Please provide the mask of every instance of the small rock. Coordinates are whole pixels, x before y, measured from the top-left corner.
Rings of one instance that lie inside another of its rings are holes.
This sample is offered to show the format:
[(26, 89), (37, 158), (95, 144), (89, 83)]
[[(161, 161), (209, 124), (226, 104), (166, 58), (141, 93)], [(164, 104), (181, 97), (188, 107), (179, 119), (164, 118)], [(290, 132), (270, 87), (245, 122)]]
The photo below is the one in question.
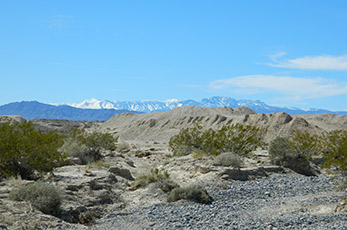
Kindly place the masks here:
[(112, 173), (122, 177), (129, 180), (134, 180), (134, 179), (129, 170), (127, 169), (115, 167), (110, 167), (108, 171)]

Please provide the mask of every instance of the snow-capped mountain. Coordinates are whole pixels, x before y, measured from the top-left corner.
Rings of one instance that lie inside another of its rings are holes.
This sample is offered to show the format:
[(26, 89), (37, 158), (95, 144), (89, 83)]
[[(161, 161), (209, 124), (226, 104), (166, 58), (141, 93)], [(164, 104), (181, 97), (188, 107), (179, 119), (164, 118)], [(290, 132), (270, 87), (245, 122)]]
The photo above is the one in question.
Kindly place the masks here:
[(176, 107), (191, 106), (208, 107), (222, 107), (227, 106), (233, 108), (245, 106), (259, 113), (285, 112), (292, 115), (297, 114), (309, 114), (324, 113), (347, 114), (347, 112), (334, 112), (326, 110), (318, 109), (303, 110), (296, 108), (284, 108), (280, 107), (270, 106), (261, 101), (257, 100), (256, 101), (250, 100), (238, 100), (228, 97), (213, 97), (209, 98), (204, 98), (200, 101), (190, 100), (185, 100), (181, 101), (176, 99), (172, 99), (163, 101), (155, 100), (133, 101), (119, 101), (99, 100), (95, 99), (85, 100), (81, 102), (77, 103), (66, 103), (54, 104), (57, 105), (68, 105), (72, 107), (87, 109), (108, 109), (125, 110), (141, 112), (145, 113), (167, 111), (172, 109)]

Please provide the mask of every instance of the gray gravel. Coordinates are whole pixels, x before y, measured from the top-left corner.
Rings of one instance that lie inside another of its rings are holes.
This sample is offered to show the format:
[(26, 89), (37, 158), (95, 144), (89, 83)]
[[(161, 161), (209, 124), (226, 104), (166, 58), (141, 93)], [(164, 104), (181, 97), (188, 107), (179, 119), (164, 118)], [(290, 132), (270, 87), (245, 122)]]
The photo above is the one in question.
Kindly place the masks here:
[(251, 181), (220, 181), (204, 184), (207, 190), (214, 200), (211, 204), (206, 205), (189, 202), (182, 202), (169, 204), (165, 203), (143, 208), (136, 208), (124, 213), (111, 213), (94, 225), (91, 229), (303, 229), (307, 230), (332, 229), (347, 229), (347, 218), (346, 214), (332, 212), (332, 207), (337, 204), (342, 193), (337, 191), (333, 182), (323, 175), (316, 177), (308, 177), (296, 174), (276, 174), (269, 177)]

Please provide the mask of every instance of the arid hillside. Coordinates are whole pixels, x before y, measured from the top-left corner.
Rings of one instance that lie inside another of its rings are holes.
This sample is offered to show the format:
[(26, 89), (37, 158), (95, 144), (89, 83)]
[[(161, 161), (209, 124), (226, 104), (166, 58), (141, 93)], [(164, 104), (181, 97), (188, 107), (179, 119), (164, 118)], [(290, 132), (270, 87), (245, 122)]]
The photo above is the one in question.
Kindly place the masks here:
[(314, 115), (297, 115), (291, 116), (286, 113), (259, 114), (245, 107), (240, 107), (233, 109), (229, 107), (205, 108), (191, 106), (176, 108), (167, 112), (162, 112), (146, 114), (137, 114), (127, 113), (115, 115), (110, 119), (99, 126), (98, 129), (118, 135), (125, 141), (155, 141), (164, 144), (168, 142), (170, 137), (178, 133), (180, 129), (192, 126), (193, 123), (199, 121), (204, 128), (210, 128), (217, 129), (225, 125), (230, 125), (239, 123), (249, 125), (266, 128), (265, 140), (268, 142), (277, 136), (288, 136), (294, 130), (307, 131), (311, 133), (322, 133), (336, 129), (347, 129), (347, 116), (341, 115), (326, 114)]

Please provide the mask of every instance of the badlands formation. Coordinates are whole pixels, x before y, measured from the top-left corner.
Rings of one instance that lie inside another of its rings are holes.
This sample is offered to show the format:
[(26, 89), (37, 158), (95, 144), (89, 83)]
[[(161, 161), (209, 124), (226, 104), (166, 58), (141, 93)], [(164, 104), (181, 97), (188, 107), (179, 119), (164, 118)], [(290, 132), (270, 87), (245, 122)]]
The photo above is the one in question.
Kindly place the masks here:
[[(291, 116), (285, 113), (259, 114), (245, 107), (232, 108), (226, 107), (215, 108), (181, 107), (170, 111), (146, 114), (134, 114), (130, 113), (118, 114), (105, 122), (82, 122), (59, 120), (32, 120), (38, 129), (47, 130), (67, 130), (72, 127), (110, 133), (119, 137), (118, 143), (127, 147), (112, 151), (103, 151), (104, 165), (98, 166), (72, 164), (54, 169), (53, 174), (47, 175), (43, 180), (60, 188), (63, 197), (60, 218), (41, 213), (26, 202), (16, 202), (8, 199), (9, 192), (21, 185), (32, 182), (14, 178), (0, 181), (0, 229), (347, 229), (346, 205), (338, 198), (347, 194), (345, 190), (338, 190), (335, 182), (315, 164), (316, 176), (305, 176), (283, 167), (272, 165), (269, 160), (267, 147), (257, 150), (248, 158), (244, 159), (244, 166), (239, 170), (213, 164), (213, 157), (202, 157), (196, 159), (190, 156), (174, 157), (168, 147), (169, 139), (183, 128), (190, 127), (197, 121), (205, 128), (218, 129), (224, 125), (230, 125), (240, 123), (265, 128), (264, 140), (268, 143), (278, 136), (289, 136), (292, 131), (297, 130), (318, 134), (338, 129), (347, 129), (347, 116), (327, 114), (311, 115), (297, 115)], [(193, 184), (204, 186), (213, 200), (210, 204), (201, 204), (188, 201), (166, 202), (167, 196), (155, 183), (143, 188), (133, 189), (132, 184), (135, 178), (149, 173), (151, 169), (157, 169), (161, 172), (167, 171), (173, 181), (182, 186)], [(5, 118), (23, 123), (23, 118), (11, 116)]]

